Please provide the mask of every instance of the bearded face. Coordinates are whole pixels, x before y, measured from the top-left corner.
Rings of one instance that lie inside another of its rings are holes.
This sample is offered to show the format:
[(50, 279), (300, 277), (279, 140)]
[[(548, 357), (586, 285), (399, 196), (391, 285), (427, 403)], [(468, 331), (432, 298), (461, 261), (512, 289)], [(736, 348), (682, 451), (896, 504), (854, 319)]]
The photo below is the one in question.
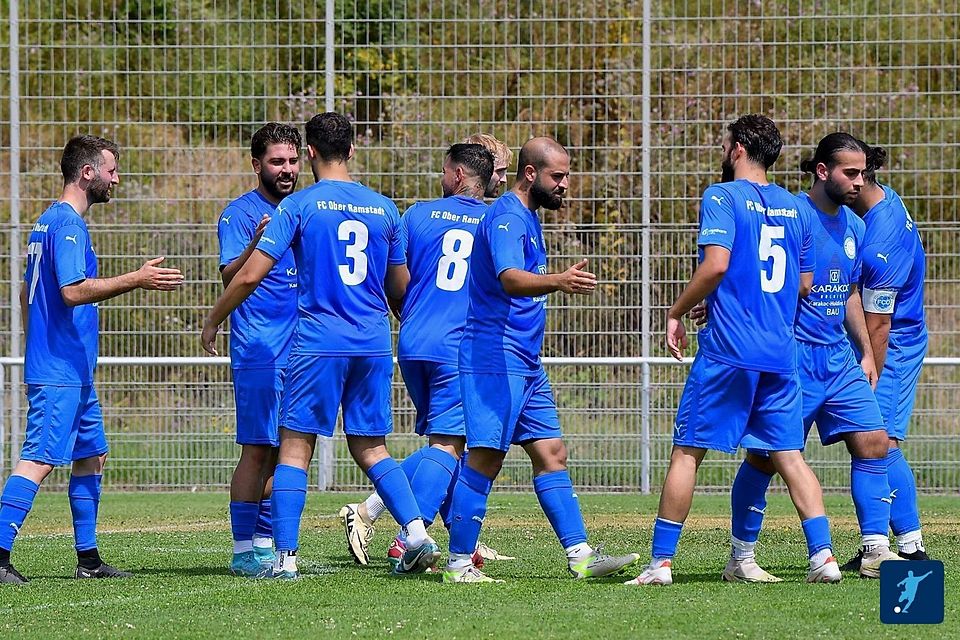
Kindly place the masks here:
[(561, 181), (559, 182), (553, 179), (544, 171), (538, 174), (536, 179), (530, 189), (530, 199), (535, 208), (544, 208), (550, 210), (557, 210), (561, 208), (563, 203), (563, 197), (566, 190)]
[(88, 199), (91, 204), (104, 203), (108, 202), (111, 198), (113, 185), (110, 181), (106, 180), (98, 173), (94, 179), (89, 184), (87, 188)]

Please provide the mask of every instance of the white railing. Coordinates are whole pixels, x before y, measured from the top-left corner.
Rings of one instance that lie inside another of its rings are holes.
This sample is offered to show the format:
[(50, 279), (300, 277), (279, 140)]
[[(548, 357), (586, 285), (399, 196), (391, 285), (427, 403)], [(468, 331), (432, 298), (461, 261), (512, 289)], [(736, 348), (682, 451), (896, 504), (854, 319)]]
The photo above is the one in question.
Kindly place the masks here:
[[(568, 367), (633, 368), (640, 369), (640, 398), (636, 406), (596, 410), (622, 414), (627, 425), (634, 424), (639, 412), (639, 433), (634, 433), (628, 428), (619, 436), (623, 442), (639, 440), (639, 482), (632, 489), (650, 493), (654, 466), (662, 470), (669, 458), (658, 454), (653, 448), (654, 440), (660, 443), (669, 442), (670, 429), (663, 429), (661, 423), (672, 423), (672, 413), (675, 408), (655, 401), (654, 393), (663, 387), (677, 388), (682, 376), (662, 385), (652, 383), (651, 369), (691, 363), (693, 358), (686, 358), (683, 363), (667, 357), (544, 357), (544, 364), (549, 367)], [(8, 370), (22, 368), (23, 358), (0, 357), (0, 476), (17, 461), (22, 438), (23, 416), (18, 406), (11, 407), (6, 394), (20, 391), (7, 388)], [(230, 362), (228, 357), (101, 357), (98, 362), (99, 368), (150, 367), (172, 367), (176, 369), (191, 367), (227, 368)], [(322, 439), (318, 446), (317, 467), (317, 482), (321, 489), (344, 486), (351, 487), (362, 485), (365, 479), (354, 474), (351, 480), (335, 482), (338, 460), (333, 439)], [(618, 434), (588, 433), (572, 437), (588, 447), (595, 442), (616, 442)], [(926, 367), (943, 367), (960, 366), (960, 358), (932, 357), (925, 360)], [(191, 409), (179, 403), (176, 407), (151, 405), (145, 413), (171, 415)], [(595, 454), (591, 457), (575, 458), (571, 466), (576, 467), (578, 460), (586, 467), (603, 467), (604, 458)], [(590, 483), (590, 489), (631, 489), (622, 482), (606, 488), (601, 480)], [(942, 413), (956, 415), (956, 411), (945, 407), (937, 407), (934, 400), (931, 407), (922, 409)], [(170, 485), (150, 483), (146, 486), (158, 488), (183, 486), (181, 480), (173, 480)], [(560, 383), (574, 388), (578, 385), (589, 387), (590, 382), (579, 378), (577, 382)], [(112, 407), (105, 401), (104, 408), (109, 430)], [(156, 460), (151, 463), (177, 464), (177, 459)], [(953, 431), (953, 437), (960, 442), (960, 431)], [(568, 409), (559, 400), (561, 415)], [(938, 464), (955, 464), (943, 458)], [(590, 414), (589, 409), (569, 409)], [(122, 384), (143, 384), (137, 381), (126, 381)], [(393, 437), (410, 437), (400, 432)], [(654, 429), (654, 417), (661, 429)], [(222, 381), (207, 384), (224, 386)], [(624, 445), (617, 453), (630, 449)], [(121, 384), (115, 381), (104, 383), (108, 385)], [(136, 407), (130, 410), (136, 416)], [(950, 437), (949, 428), (945, 436)]]

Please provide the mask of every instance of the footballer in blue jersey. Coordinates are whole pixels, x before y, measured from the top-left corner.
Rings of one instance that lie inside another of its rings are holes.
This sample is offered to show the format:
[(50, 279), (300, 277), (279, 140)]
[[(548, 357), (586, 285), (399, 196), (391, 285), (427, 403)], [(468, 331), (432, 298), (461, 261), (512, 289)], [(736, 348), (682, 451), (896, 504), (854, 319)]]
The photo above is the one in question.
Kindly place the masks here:
[[(410, 278), (403, 297), (398, 345), (398, 359), (404, 382), (416, 410), (416, 434), (429, 437), (428, 444), (407, 457), (401, 465), (410, 480), (425, 522), (433, 523), (447, 493), (465, 445), (463, 409), (457, 367), (458, 348), (465, 324), (467, 304), (467, 278), (476, 229), (487, 208), (482, 199), (493, 172), (494, 160), (492, 154), (479, 144), (454, 144), (445, 154), (441, 176), (442, 199), (413, 204), (400, 220), (400, 234)], [(381, 499), (375, 492), (362, 503), (344, 505), (339, 514), (343, 519), (349, 550), (358, 564), (368, 565), (369, 530), (385, 509)], [(407, 542), (401, 530), (388, 551), (388, 561), (398, 561)]]
[(75, 578), (118, 578), (132, 575), (103, 562), (98, 553), (96, 526), (102, 474), (108, 451), (100, 405), (92, 381), (98, 353), (98, 303), (134, 289), (174, 290), (184, 281), (179, 270), (158, 266), (164, 258), (149, 259), (139, 270), (110, 278), (98, 278), (97, 258), (83, 217), (94, 204), (108, 202), (119, 179), (118, 167), (119, 147), (112, 141), (84, 134), (71, 139), (65, 146), (60, 162), (64, 183), (62, 194), (36, 221), (28, 241), (26, 270), (19, 297), (26, 336), (25, 375), (29, 405), (25, 438), (19, 460), (0, 493), (0, 584), (21, 584), (28, 581), (10, 563), (13, 542), (31, 508), (40, 484), (56, 466), (72, 464), (68, 493), (73, 521), (78, 564)]
[(420, 573), (436, 563), (440, 551), (427, 533), (408, 479), (386, 448), (385, 436), (392, 431), (391, 386), (393, 371), (387, 296), (400, 298), (409, 279), (402, 248), (399, 213), (389, 199), (349, 178), (348, 163), (354, 152), (352, 123), (342, 115), (330, 112), (317, 115), (306, 124), (307, 149), (316, 184), (281, 200), (254, 250), (208, 314), (201, 336), (203, 349), (216, 354), (215, 339), (220, 323), (253, 292), (290, 248), (293, 252), (298, 274), (298, 318), (284, 383), (285, 421), (280, 430), (280, 447), (272, 491), (273, 532), (277, 555), (271, 575), (282, 580), (297, 577), (296, 555), (299, 544), (299, 526), (305, 504), (308, 469), (318, 435), (332, 436), (341, 407), (344, 430), (351, 455), (371, 480), (393, 516), (408, 532), (409, 547), (394, 571), (399, 574)]
[(699, 240), (701, 261), (694, 275), (668, 313), (666, 342), (670, 354), (680, 360), (687, 341), (681, 317), (707, 297), (711, 316), (682, 395), (674, 429), (674, 445), (655, 523), (650, 564), (628, 585), (672, 584), (672, 563), (684, 521), (689, 513), (699, 465), (708, 449), (734, 454), (744, 435), (753, 434), (771, 449), (771, 460), (785, 480), (803, 523), (810, 560), (809, 582), (838, 581), (842, 577), (831, 552), (832, 543), (819, 483), (803, 458), (803, 424), (793, 328), (799, 296), (809, 292), (815, 260), (810, 216), (788, 191), (767, 182), (766, 173), (779, 156), (783, 141), (774, 123), (762, 115), (746, 115), (729, 125), (723, 139), (722, 180), (706, 189), (701, 202)]
[[(241, 455), (231, 480), (230, 511), (234, 547), (231, 571), (238, 576), (258, 577), (270, 572), (274, 561), (269, 491), (263, 489), (271, 486), (278, 444), (284, 372), (297, 320), (297, 273), (292, 251), (287, 250), (255, 290), (230, 316), (230, 350), (236, 411), (237, 443), (241, 445)], [(251, 138), (251, 162), (258, 181), (257, 188), (232, 201), (219, 216), (217, 228), (220, 251), (219, 268), (226, 287), (255, 249), (272, 212), (283, 198), (294, 192), (300, 172), (301, 135), (295, 127), (278, 123), (266, 123)]]
[(562, 439), (554, 398), (540, 359), (545, 323), (546, 296), (555, 291), (589, 295), (596, 287), (596, 275), (583, 271), (587, 261), (579, 262), (562, 273), (548, 274), (546, 251), (538, 213), (539, 209), (559, 210), (568, 184), (570, 158), (566, 150), (551, 137), (528, 140), (519, 153), (517, 179), (512, 189), (490, 206), (477, 228), (469, 270), (469, 307), (459, 353), (459, 375), (469, 454), (454, 487), (451, 499), (450, 558), (442, 579), (447, 583), (494, 582), (477, 568), (474, 557), (491, 487), (512, 444), (521, 444), (532, 460), (536, 494), (567, 556), (569, 571), (577, 578), (610, 575), (637, 561), (638, 553), (613, 558), (589, 546), (580, 509), (566, 465), (566, 449)]
[[(873, 356), (880, 374), (876, 394), (889, 439), (887, 462), (892, 501), (890, 527), (896, 536), (900, 555), (908, 559), (923, 560), (928, 558), (923, 545), (914, 474), (900, 447), (900, 442), (906, 439), (921, 370), (927, 349), (927, 333), (923, 304), (925, 269), (925, 253), (919, 231), (899, 195), (891, 187), (877, 183), (876, 172), (885, 165), (886, 151), (881, 147), (868, 147), (865, 186), (853, 207), (866, 225), (863, 252), (863, 266), (860, 284), (863, 295), (863, 303)], [(852, 568), (858, 562), (855, 557), (849, 564)]]
[[(900, 559), (890, 551), (886, 528), (890, 516), (889, 485), (886, 472), (887, 437), (872, 386), (876, 384), (877, 370), (871, 353), (858, 362), (850, 341), (862, 348), (870, 348), (858, 285), (864, 241), (864, 224), (848, 206), (854, 202), (863, 186), (866, 161), (863, 143), (847, 133), (837, 132), (822, 138), (812, 159), (804, 162), (801, 168), (815, 177), (810, 191), (797, 197), (799, 206), (807, 211), (813, 222), (816, 267), (810, 293), (800, 300), (795, 326), (805, 436), (815, 422), (823, 445), (844, 441), (851, 455), (851, 491), (860, 527), (863, 559), (858, 571), (863, 578), (879, 578), (881, 562)], [(765, 492), (775, 471), (760, 439), (749, 433), (740, 444), (749, 451), (739, 470), (731, 492), (732, 520), (732, 555), (723, 573), (724, 580), (734, 582), (774, 582), (779, 580), (759, 567), (754, 554), (766, 504)]]

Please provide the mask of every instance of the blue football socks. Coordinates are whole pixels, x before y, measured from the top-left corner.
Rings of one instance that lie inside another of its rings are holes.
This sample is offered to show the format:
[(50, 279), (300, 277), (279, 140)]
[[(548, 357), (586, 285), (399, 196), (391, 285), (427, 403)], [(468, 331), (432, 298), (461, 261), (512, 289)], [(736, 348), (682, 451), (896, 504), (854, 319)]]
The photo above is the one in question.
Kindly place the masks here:
[(767, 502), (765, 496), (772, 477), (753, 466), (745, 459), (739, 468), (731, 490), (731, 510), (732, 532), (733, 537), (742, 542), (751, 543), (757, 542), (762, 526)]
[(825, 515), (807, 519), (802, 522), (802, 527), (807, 544), (808, 552), (808, 557), (812, 557), (818, 552), (825, 549), (832, 548), (832, 543), (828, 519)]
[(573, 488), (572, 481), (567, 470), (542, 474), (534, 478), (534, 488), (540, 504), (561, 544), (565, 549), (587, 541), (587, 535), (578, 500)]
[(12, 550), (14, 540), (32, 507), (34, 500), (39, 489), (39, 485), (24, 477), (12, 474), (8, 479), (0, 496), (0, 548), (8, 551)]
[(272, 506), (270, 498), (259, 501), (258, 510), (253, 537), (258, 538), (273, 538), (272, 513)]
[(886, 458), (871, 459), (851, 458), (851, 492), (862, 536), (879, 535), (886, 537), (891, 514), (890, 486), (888, 480)]
[(271, 498), (272, 502), (273, 526), (274, 539), (277, 551), (291, 552), (297, 550), (299, 546), (299, 528), (306, 500), (307, 480), (307, 470), (288, 465), (278, 464), (275, 471)]
[(71, 475), (68, 487), (68, 497), (72, 515), (75, 539), (75, 549), (79, 552), (97, 548), (96, 532), (97, 516), (101, 493), (102, 475), (93, 475), (77, 476)]
[(389, 511), (401, 526), (405, 526), (414, 520), (420, 518), (420, 510), (411, 488), (410, 483), (400, 466), (393, 458), (388, 457), (375, 464), (367, 470), (367, 475)]
[(470, 555), (476, 550), (483, 521), (487, 508), (487, 500), (493, 484), (493, 480), (467, 466), (463, 466), (454, 490), (451, 502), (450, 553)]
[(657, 517), (655, 520), (652, 543), (652, 558), (659, 559), (669, 559), (674, 557), (676, 552), (683, 526), (683, 523), (676, 522)]
[(416, 472), (410, 481), (411, 487), (418, 505), (421, 516), (427, 525), (433, 522), (437, 516), (441, 504), (447, 496), (451, 481), (458, 462), (456, 458), (442, 449), (435, 447), (424, 447), (421, 451), (421, 461)]
[(886, 459), (888, 479), (892, 501), (890, 508), (890, 527), (897, 536), (911, 532), (920, 530), (921, 526), (918, 510), (915, 478), (912, 469), (899, 448), (890, 448)]
[(256, 526), (258, 513), (260, 506), (255, 502), (231, 501), (229, 506), (232, 534), (234, 545), (234, 553), (252, 550), (252, 540)]

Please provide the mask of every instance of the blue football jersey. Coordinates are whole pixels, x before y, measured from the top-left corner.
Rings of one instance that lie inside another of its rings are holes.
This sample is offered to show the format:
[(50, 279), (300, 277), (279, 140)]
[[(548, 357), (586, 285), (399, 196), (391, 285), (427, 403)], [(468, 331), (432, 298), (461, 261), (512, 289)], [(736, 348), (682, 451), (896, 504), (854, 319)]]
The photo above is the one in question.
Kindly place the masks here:
[(515, 268), (538, 274), (547, 274), (547, 259), (540, 222), (536, 213), (525, 207), (513, 192), (508, 192), (489, 207), (477, 230), (469, 276), (469, 302), (466, 325), (460, 347), (459, 368), (463, 371), (477, 373), (508, 373), (524, 375), (536, 375), (541, 365), (540, 354), (544, 334), (546, 295), (533, 297), (511, 297), (503, 289), (499, 277), (504, 270)]
[[(285, 367), (297, 319), (297, 272), (292, 251), (287, 250), (253, 293), (230, 314), (230, 353), (233, 369), (243, 369)], [(218, 238), (220, 246), (219, 266), (221, 270), (240, 256), (253, 238), (256, 228), (264, 214), (273, 214), (275, 206), (254, 189), (232, 201), (220, 215), (218, 225)]]
[(849, 208), (840, 206), (836, 215), (830, 215), (819, 210), (807, 194), (797, 196), (798, 204), (809, 213), (813, 229), (816, 265), (811, 293), (800, 300), (796, 322), (796, 337), (805, 342), (825, 345), (838, 343), (846, 339), (846, 333), (843, 323), (851, 286), (858, 284), (861, 273), (861, 255), (865, 226), (861, 219)]
[(457, 364), (458, 350), (465, 324), (469, 295), (467, 280), (477, 227), (487, 208), (483, 202), (464, 196), (456, 195), (428, 202), (417, 203), (410, 207), (401, 218), (401, 235), (411, 279), (403, 304), (398, 344), (398, 358)]
[(96, 304), (85, 304), (72, 307), (65, 305), (60, 288), (97, 276), (97, 258), (84, 220), (69, 204), (58, 202), (51, 205), (38, 219), (30, 235), (27, 249), (25, 279), (28, 309), (24, 379), (27, 384), (70, 386), (91, 386), (98, 353), (98, 310)]
[(760, 185), (743, 180), (714, 184), (705, 190), (701, 204), (698, 247), (701, 261), (704, 246), (717, 244), (731, 251), (728, 270), (718, 287), (707, 297), (710, 312), (707, 326), (699, 333), (699, 348), (715, 360), (745, 369), (778, 373), (790, 373), (796, 370), (796, 348), (794, 329), (801, 273), (813, 272), (815, 264), (810, 216), (801, 209), (793, 195), (775, 184)]
[(923, 302), (925, 270), (925, 254), (919, 231), (898, 194), (891, 188), (883, 186), (885, 198), (866, 213), (863, 219), (866, 226), (864, 241), (861, 286), (865, 310), (873, 313), (892, 314), (892, 333), (917, 333), (926, 331)]
[(321, 180), (310, 187), (285, 198), (277, 208), (258, 244), (258, 249), (277, 260), (292, 246), (299, 281), (298, 292), (298, 319), (292, 353), (337, 356), (388, 355), (392, 353), (385, 284), (387, 265), (405, 263), (400, 232), (400, 215), (394, 203), (384, 196), (356, 182)]

